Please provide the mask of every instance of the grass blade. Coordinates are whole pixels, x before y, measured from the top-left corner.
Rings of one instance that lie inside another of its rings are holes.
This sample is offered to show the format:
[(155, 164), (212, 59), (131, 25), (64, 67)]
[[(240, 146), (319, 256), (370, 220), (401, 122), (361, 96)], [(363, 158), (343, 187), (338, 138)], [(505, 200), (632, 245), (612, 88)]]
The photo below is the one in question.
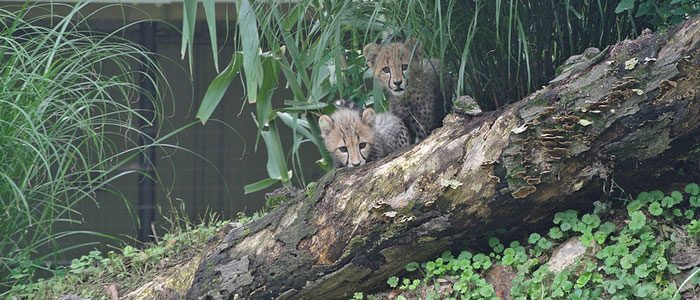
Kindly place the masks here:
[(212, 51), (212, 58), (213, 58), (216, 71), (219, 72), (218, 51), (217, 33), (216, 26), (215, 1), (216, 0), (203, 0), (203, 5), (205, 12), (206, 20), (208, 28), (211, 45)]
[(195, 28), (196, 23), (197, 1), (195, 0), (184, 0), (183, 5), (183, 31), (181, 45), (181, 58), (184, 59), (186, 53), (188, 54), (189, 68), (190, 74), (192, 73), (193, 55), (193, 48)]

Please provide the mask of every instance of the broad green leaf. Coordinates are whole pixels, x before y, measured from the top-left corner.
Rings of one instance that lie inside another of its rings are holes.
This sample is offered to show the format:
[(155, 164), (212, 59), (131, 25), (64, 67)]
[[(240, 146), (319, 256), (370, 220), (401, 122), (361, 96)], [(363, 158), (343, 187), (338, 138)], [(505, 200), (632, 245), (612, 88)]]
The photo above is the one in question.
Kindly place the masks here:
[(240, 70), (242, 59), (242, 54), (238, 52), (233, 55), (229, 64), (210, 84), (205, 94), (196, 116), (203, 124), (207, 122), (210, 117), (228, 89), (232, 81), (236, 76)]
[(416, 262), (409, 262), (405, 267), (406, 270), (410, 272), (411, 272), (415, 271), (419, 269), (419, 264)]
[(264, 141), (266, 146), (268, 157), (267, 168), (268, 176), (272, 179), (282, 180), (285, 184), (289, 179), (286, 161), (280, 138), (275, 124), (272, 121), (269, 125), (269, 130), (261, 132)]
[(533, 244), (535, 244), (540, 240), (541, 236), (537, 233), (533, 233), (529, 236), (528, 241), (528, 243)]
[[(243, 62), (248, 102), (256, 104), (258, 96), (258, 88), (262, 85), (263, 75), (263, 68), (259, 54), (260, 48), (260, 40), (255, 12), (248, 0), (237, 0), (236, 5), (240, 37), (242, 42)], [(264, 122), (259, 124), (265, 124)]]
[(217, 33), (216, 26), (216, 17), (215, 0), (203, 0), (203, 5), (205, 12), (206, 20), (208, 27), (212, 51), (212, 58), (213, 58), (216, 71), (219, 72), (218, 53)]
[(641, 278), (644, 278), (648, 276), (650, 272), (648, 269), (648, 268), (647, 264), (641, 264), (635, 267), (635, 275)]
[(263, 125), (268, 123), (273, 116), (272, 105), (272, 97), (275, 89), (278, 83), (279, 73), (279, 65), (275, 59), (268, 54), (262, 54), (263, 58), (263, 74), (258, 96), (258, 102), (256, 105), (258, 122)]
[(634, 0), (623, 0), (616, 6), (615, 11), (615, 13), (619, 14), (625, 11), (630, 10), (634, 8)]
[(311, 102), (289, 101), (285, 101), (284, 105), (289, 106), (284, 108), (284, 110), (288, 111), (292, 110), (296, 111), (319, 110), (324, 108), (328, 106), (328, 104), (324, 102)]
[(395, 276), (391, 276), (387, 281), (387, 283), (391, 288), (395, 288), (397, 287), (399, 282), (399, 278)]
[(650, 214), (654, 216), (660, 216), (663, 212), (663, 210), (660, 203), (658, 202), (654, 202), (650, 204), (648, 209)]
[(684, 190), (685, 192), (690, 194), (694, 196), (696, 196), (700, 194), (700, 186), (697, 185), (699, 184), (691, 183), (686, 186)]
[(270, 178), (267, 178), (254, 183), (250, 184), (244, 186), (244, 194), (248, 194), (256, 192), (267, 188), (278, 182), (279, 182), (279, 180)]
[(635, 212), (630, 213), (630, 221), (628, 225), (631, 230), (638, 230), (642, 228), (645, 225), (646, 221), (646, 217), (642, 212), (638, 211), (633, 211)]
[(549, 234), (550, 238), (555, 239), (559, 239), (563, 237), (563, 233), (560, 229), (559, 227), (552, 227), (551, 229), (550, 227)]

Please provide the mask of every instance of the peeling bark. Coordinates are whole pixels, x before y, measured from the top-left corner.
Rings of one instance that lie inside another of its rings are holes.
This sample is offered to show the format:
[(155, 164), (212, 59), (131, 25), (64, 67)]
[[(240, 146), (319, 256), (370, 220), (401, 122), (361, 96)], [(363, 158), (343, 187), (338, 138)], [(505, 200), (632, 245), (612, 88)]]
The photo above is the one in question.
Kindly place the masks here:
[(488, 230), (536, 222), (554, 212), (570, 208), (574, 199), (595, 200), (609, 179), (643, 180), (664, 171), (698, 147), (700, 126), (700, 18), (695, 18), (663, 35), (650, 34), (622, 42), (604, 51), (602, 59), (583, 70), (574, 72), (524, 99), (501, 110), (476, 117), (448, 116), (443, 126), (419, 145), (360, 168), (336, 170), (322, 178), (313, 192), (290, 192), (288, 202), (264, 217), (247, 225), (237, 224), (219, 244), (203, 256), (187, 296), (191, 299), (325, 299), (348, 298), (356, 291), (369, 290), (384, 283), (387, 277), (400, 272), (407, 262), (426, 260), (461, 241), (478, 239)]

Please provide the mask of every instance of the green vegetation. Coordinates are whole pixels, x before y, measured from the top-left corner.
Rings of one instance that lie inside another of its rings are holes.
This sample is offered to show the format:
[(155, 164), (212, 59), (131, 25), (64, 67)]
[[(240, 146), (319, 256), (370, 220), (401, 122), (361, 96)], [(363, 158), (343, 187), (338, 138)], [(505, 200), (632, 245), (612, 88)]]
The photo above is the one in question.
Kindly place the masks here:
[[(248, 103), (256, 106), (255, 120), (268, 154), (268, 178), (247, 186), (246, 192), (256, 191), (280, 182), (288, 185), (294, 177), (302, 187), (306, 182), (299, 157), (300, 144), (313, 143), (323, 158), (318, 163), (321, 168), (330, 169), (330, 160), (320, 140), (315, 115), (333, 110), (328, 105), (333, 99), (344, 98), (363, 104), (373, 104), (378, 111), (386, 109), (381, 89), (365, 83), (372, 81), (360, 51), (366, 43), (387, 40), (388, 35), (403, 38), (413, 37), (420, 41), (425, 55), (445, 62), (457, 82), (455, 94), (472, 96), (484, 110), (491, 110), (520, 99), (544, 85), (554, 77), (556, 67), (570, 56), (582, 53), (588, 47), (602, 48), (626, 38), (634, 37), (645, 28), (660, 30), (679, 22), (700, 10), (700, 0), (539, 1), (386, 0), (370, 1), (344, 0), (301, 0), (293, 3), (241, 0), (236, 3), (235, 12), (238, 18), (233, 44), (238, 51), (210, 86), (196, 116), (205, 123), (209, 118), (232, 81), (240, 74), (245, 82)], [(183, 37), (182, 52), (191, 54), (197, 4), (195, 0), (185, 0), (184, 9)], [(280, 143), (278, 127), (281, 123), (294, 129), (292, 149), (284, 149)], [(210, 17), (208, 21), (210, 36), (215, 45), (216, 22)], [(206, 0), (203, 5), (206, 14), (213, 17), (214, 3)], [(282, 88), (292, 91), (292, 99), (279, 99)], [(218, 55), (213, 53), (214, 60), (218, 67)]]
[[(544, 234), (533, 233), (524, 241), (513, 241), (506, 245), (494, 236), (487, 241), (491, 252), (477, 253), (462, 251), (455, 257), (449, 250), (437, 259), (419, 264), (415, 262), (406, 265), (407, 277), (391, 277), (386, 281), (389, 287), (401, 293), (400, 297), (435, 299), (498, 299), (493, 285), (486, 281), (487, 274), (497, 267), (510, 270), (512, 277), (506, 280), (513, 285), (509, 292), (513, 299), (679, 299), (678, 292), (682, 287), (697, 292), (700, 288), (700, 261), (689, 262), (691, 268), (683, 272), (673, 261), (685, 251), (694, 251), (700, 244), (698, 233), (698, 221), (700, 217), (700, 187), (696, 184), (688, 184), (683, 191), (674, 191), (667, 195), (660, 191), (642, 192), (634, 199), (623, 204), (617, 212), (608, 209), (609, 204), (599, 205), (593, 213), (581, 215), (573, 210), (557, 213), (553, 220), (554, 226)], [(550, 271), (554, 250), (563, 243), (579, 240), (585, 248), (585, 254), (576, 258), (576, 262), (564, 269), (557, 272)], [(353, 299), (371, 299), (375, 296), (357, 293)]]
[[(54, 299), (69, 294), (92, 299), (112, 299), (105, 291), (104, 287), (111, 284), (116, 284), (122, 296), (136, 289), (146, 282), (160, 275), (169, 275), (180, 270), (185, 263), (198, 263), (204, 245), (230, 221), (217, 221), (216, 215), (211, 215), (208, 219), (213, 221), (195, 225), (186, 219), (181, 218), (173, 225), (171, 230), (155, 243), (147, 245), (142, 249), (138, 249), (132, 246), (126, 246), (120, 250), (103, 253), (97, 250), (93, 250), (87, 255), (74, 259), (68, 267), (59, 267), (53, 270), (54, 276), (47, 279), (40, 279), (35, 282), (15, 285), (5, 295), (9, 297), (47, 299)], [(236, 222), (246, 224), (262, 217), (285, 200), (287, 196), (286, 192), (297, 192), (283, 190), (276, 194), (268, 194), (265, 206), (259, 211), (249, 216), (242, 213), (236, 218)], [(305, 193), (312, 192), (315, 184), (310, 184)]]
[(140, 250), (128, 245), (121, 250), (104, 253), (96, 250), (84, 256), (73, 260), (69, 267), (60, 267), (54, 272), (55, 276), (48, 279), (40, 279), (34, 283), (14, 286), (7, 294), (8, 297), (17, 297), (21, 299), (57, 299), (64, 295), (71, 294), (84, 298), (97, 299), (111, 299), (103, 287), (111, 284), (116, 284), (122, 296), (138, 287), (142, 284), (158, 275), (169, 274), (174, 272), (165, 270), (196, 259), (201, 253), (202, 248), (210, 238), (228, 222), (221, 221), (208, 224), (201, 224), (183, 231), (166, 234), (158, 243)]
[[(87, 201), (95, 201), (97, 192), (121, 195), (111, 184), (116, 178), (137, 172), (122, 168), (138, 156), (139, 152), (149, 147), (162, 146), (143, 132), (140, 124), (150, 125), (154, 120), (134, 106), (134, 100), (153, 101), (159, 97), (144, 92), (137, 84), (141, 79), (159, 87), (157, 78), (148, 77), (145, 71), (160, 72), (145, 50), (114, 35), (102, 35), (86, 30), (88, 18), (80, 15), (79, 10), (86, 5), (66, 6), (68, 13), (64, 16), (50, 15), (55, 12), (44, 6), (26, 4), (17, 11), (0, 10), (0, 118), (0, 292), (15, 284), (32, 281), (37, 270), (52, 271), (46, 264), (70, 249), (86, 245), (58, 245), (61, 239), (74, 234), (101, 234), (89, 232), (57, 232), (54, 226), (59, 223), (80, 223), (81, 213), (75, 210), (76, 204)], [(43, 256), (39, 254), (39, 248), (52, 253)], [(145, 146), (138, 143), (141, 138), (145, 141)]]

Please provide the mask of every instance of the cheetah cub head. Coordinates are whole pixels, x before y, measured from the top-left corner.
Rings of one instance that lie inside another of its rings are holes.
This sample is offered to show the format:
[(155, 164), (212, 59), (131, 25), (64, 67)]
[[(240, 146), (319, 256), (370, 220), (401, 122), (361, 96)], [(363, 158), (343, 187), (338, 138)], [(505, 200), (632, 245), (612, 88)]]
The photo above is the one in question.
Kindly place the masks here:
[(361, 116), (357, 110), (341, 108), (329, 116), (325, 115), (321, 116), (319, 120), (319, 125), (326, 149), (331, 153), (336, 167), (357, 167), (366, 163), (375, 140), (375, 134), (373, 129), (375, 113), (373, 109), (365, 109)]
[(363, 53), (366, 59), (368, 67), (373, 70), (374, 78), (386, 89), (392, 94), (396, 96), (400, 96), (404, 94), (408, 84), (407, 79), (409, 64), (418, 62), (420, 57), (420, 49), (414, 39), (410, 39), (405, 42), (395, 42), (385, 45), (381, 45), (374, 43), (370, 43), (364, 46)]

